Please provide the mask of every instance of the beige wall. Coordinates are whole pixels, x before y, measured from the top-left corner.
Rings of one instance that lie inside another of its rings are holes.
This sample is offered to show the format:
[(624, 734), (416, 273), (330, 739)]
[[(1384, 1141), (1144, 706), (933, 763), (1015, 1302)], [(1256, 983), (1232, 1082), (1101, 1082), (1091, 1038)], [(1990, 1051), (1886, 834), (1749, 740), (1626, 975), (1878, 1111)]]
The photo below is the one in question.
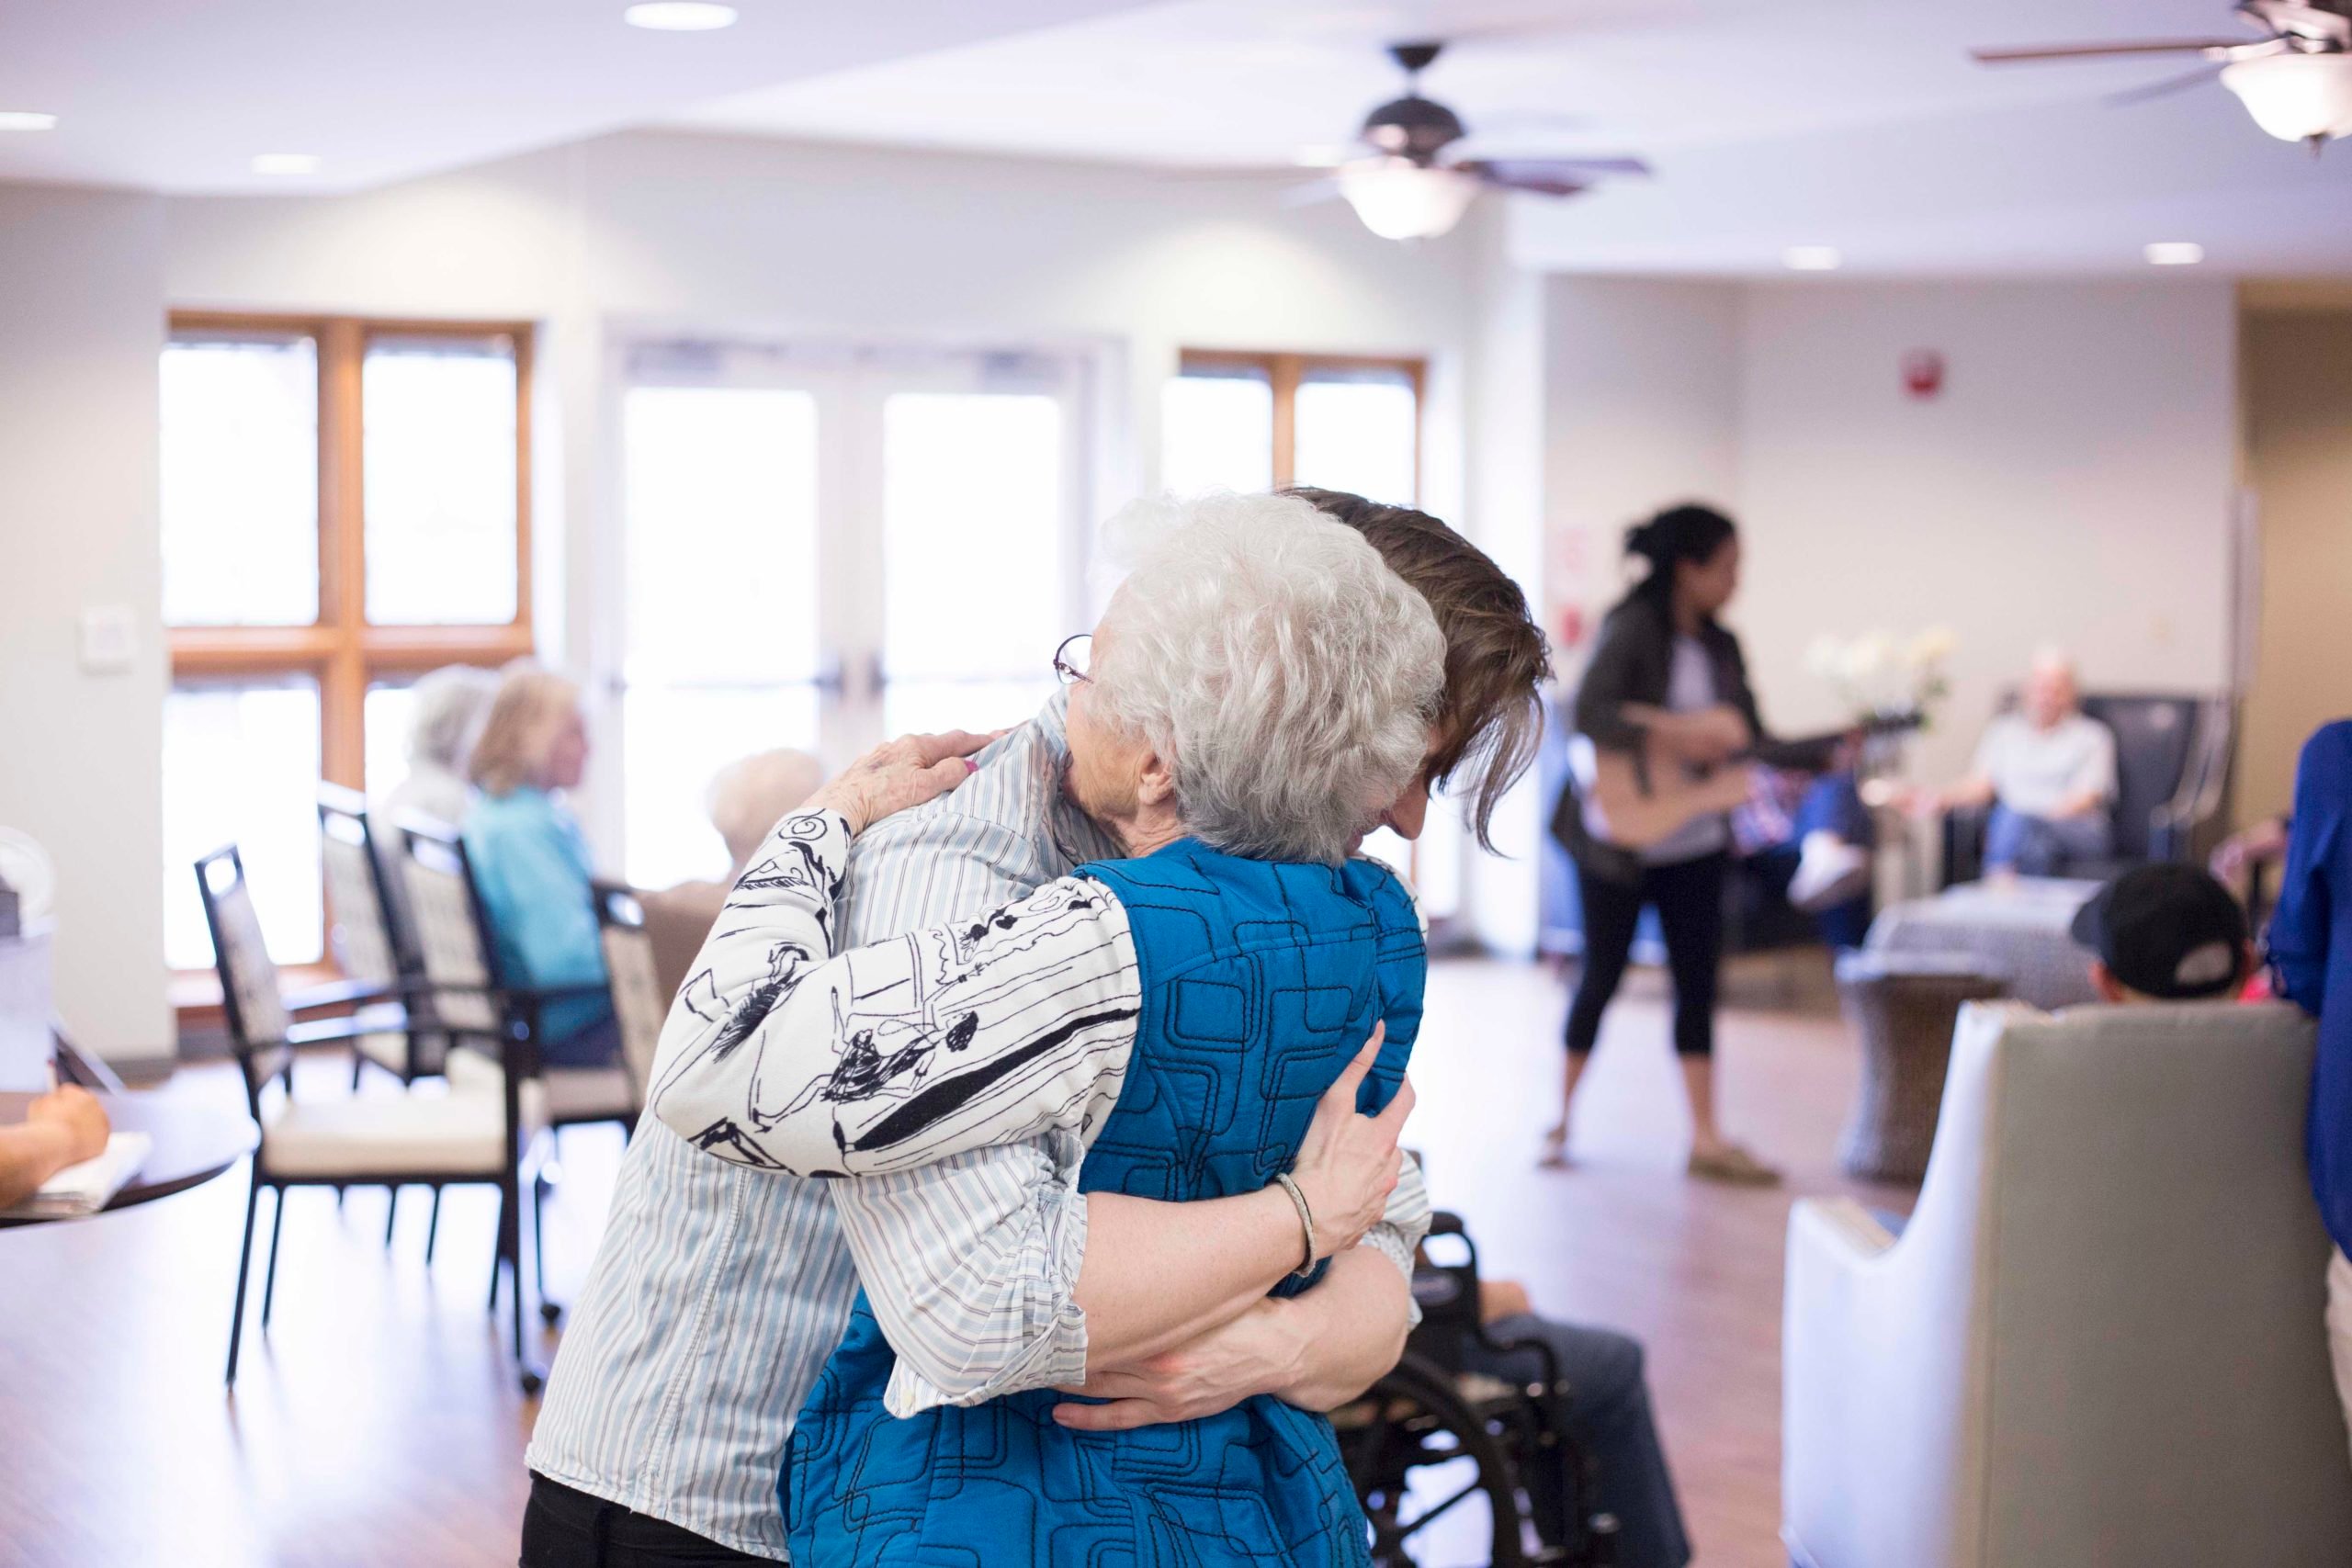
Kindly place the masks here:
[[(1883, 628), (1900, 637), (1941, 622), (1958, 635), (1947, 716), (1916, 748), (1918, 767), (1937, 778), (1962, 769), (2001, 688), (2017, 679), (2040, 644), (2064, 646), (2093, 688), (2219, 692), (2227, 684), (2236, 456), (2235, 299), (2225, 280), (1758, 284), (1743, 291), (1739, 492), (1752, 548), (1736, 619), (1747, 638), (1769, 715), (1791, 728), (1841, 718), (1830, 690), (1804, 668), (1810, 638)], [(1949, 374), (1940, 396), (1916, 400), (1900, 386), (1900, 356), (1917, 347), (1943, 353)]]
[(2352, 715), (2352, 309), (2249, 312), (2245, 323), (2245, 478), (2256, 496), (2259, 560), (2255, 666), (2246, 694), (2236, 797), (2240, 821), (2288, 808), (2295, 758), (2303, 739), (2322, 722)]
[[(53, 858), (58, 874), (55, 1003), (76, 1039), (114, 1060), (161, 1059), (175, 1046), (163, 964), (161, 716), (165, 661), (160, 623), (161, 550), (156, 502), (158, 360), (164, 333), (163, 203), (157, 197), (51, 187), (0, 186), (0, 824), (29, 833)], [(79, 661), (79, 619), (85, 608), (128, 608), (138, 633), (128, 671), (86, 673)]]
[[(1661, 504), (1690, 496), (1725, 503), (1744, 525), (1746, 583), (1728, 618), (1742, 631), (1767, 716), (1784, 731), (1827, 725), (1845, 717), (1834, 692), (1804, 667), (1814, 637), (1951, 625), (1959, 638), (1946, 716), (1915, 750), (1920, 773), (1943, 777), (1962, 768), (1996, 695), (2045, 641), (2070, 648), (2093, 685), (2220, 691), (2227, 681), (2235, 452), (2234, 299), (2226, 282), (1705, 282), (1554, 277), (1546, 293), (1546, 588), (1555, 628), (1565, 609), (1591, 615), (1620, 591), (1619, 529)], [(1940, 397), (1913, 400), (1899, 380), (1902, 355), (1917, 347), (1942, 352), (1950, 370)], [(1571, 649), (1559, 666), (1573, 680), (1581, 660)]]

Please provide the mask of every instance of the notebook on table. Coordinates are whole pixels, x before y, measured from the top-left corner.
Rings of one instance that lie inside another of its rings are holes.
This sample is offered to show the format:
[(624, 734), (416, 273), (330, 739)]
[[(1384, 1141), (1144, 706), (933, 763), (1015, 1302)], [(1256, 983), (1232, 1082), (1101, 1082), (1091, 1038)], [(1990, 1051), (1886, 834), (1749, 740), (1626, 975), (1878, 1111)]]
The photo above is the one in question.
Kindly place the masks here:
[(141, 1132), (116, 1132), (110, 1134), (106, 1149), (93, 1158), (66, 1168), (52, 1175), (34, 1195), (11, 1209), (0, 1210), (0, 1219), (61, 1219), (83, 1217), (99, 1212), (137, 1174), (152, 1149), (152, 1136)]

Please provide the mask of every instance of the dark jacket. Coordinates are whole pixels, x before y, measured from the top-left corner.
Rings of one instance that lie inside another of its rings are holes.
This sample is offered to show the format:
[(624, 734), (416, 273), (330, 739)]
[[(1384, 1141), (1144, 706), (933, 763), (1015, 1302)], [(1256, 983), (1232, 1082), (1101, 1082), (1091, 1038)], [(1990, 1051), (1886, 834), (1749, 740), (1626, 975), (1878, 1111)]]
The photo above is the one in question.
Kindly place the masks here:
[[(1568, 710), (1570, 729), (1588, 738), (1598, 750), (1633, 753), (1644, 789), (1648, 787), (1641, 747), (1643, 730), (1623, 716), (1629, 702), (1665, 707), (1670, 682), (1674, 634), (1669, 612), (1659, 603), (1637, 593), (1608, 614)], [(1736, 635), (1711, 619), (1701, 627), (1697, 637), (1709, 657), (1717, 700), (1740, 711), (1757, 739), (1745, 760), (1802, 771), (1818, 771), (1827, 764), (1836, 739), (1777, 740), (1767, 732), (1747, 677), (1744, 659)], [(1555, 807), (1550, 829), (1585, 872), (1623, 884), (1638, 881), (1644, 864), (1638, 852), (1595, 839), (1585, 826), (1580, 800), (1571, 775)]]

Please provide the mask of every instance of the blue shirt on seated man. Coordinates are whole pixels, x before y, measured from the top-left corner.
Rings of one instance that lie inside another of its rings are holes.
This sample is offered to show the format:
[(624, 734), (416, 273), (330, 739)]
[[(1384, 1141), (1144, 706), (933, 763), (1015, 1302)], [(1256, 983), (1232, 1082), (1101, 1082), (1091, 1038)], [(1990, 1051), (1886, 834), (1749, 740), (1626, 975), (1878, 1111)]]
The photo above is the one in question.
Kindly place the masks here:
[[(575, 685), (552, 672), (525, 667), (509, 672), (493, 700), (469, 762), (469, 776), (480, 792), (463, 824), (467, 851), (487, 912), (501, 969), (507, 977), (537, 989), (602, 987), (607, 980), (594, 900), (590, 857), (577, 818), (553, 794), (578, 786), (583, 772), (588, 744)], [(608, 994), (593, 991), (548, 1002), (538, 1023), (543, 1060), (560, 1066), (598, 1066), (617, 1056), (618, 1032)]]

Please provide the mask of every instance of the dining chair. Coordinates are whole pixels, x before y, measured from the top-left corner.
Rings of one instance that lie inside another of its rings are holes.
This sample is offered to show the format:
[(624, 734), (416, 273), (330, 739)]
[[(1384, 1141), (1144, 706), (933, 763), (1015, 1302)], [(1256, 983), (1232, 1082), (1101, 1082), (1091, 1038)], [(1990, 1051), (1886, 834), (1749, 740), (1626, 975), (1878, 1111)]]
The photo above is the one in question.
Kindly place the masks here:
[(638, 1110), (641, 1114), (662, 1029), (672, 999), (660, 982), (655, 945), (648, 925), (645, 907), (633, 889), (620, 885), (596, 884), (594, 889), (602, 947), (622, 1046), (622, 1064)]
[[(404, 917), (386, 876), (365, 797), (356, 791), (322, 780), (318, 787), (317, 808), (321, 828), (322, 859), (330, 908), (333, 952), (347, 980), (373, 983), (389, 992), (412, 993), (418, 978), (418, 961), (401, 939)], [(440, 1072), (447, 1036), (416, 1027), (422, 1009), (412, 1006), (407, 1029), (358, 1035), (354, 1042), (353, 1087), (356, 1090), (364, 1068), (371, 1063), (406, 1084)]]
[[(494, 1065), (469, 1046), (486, 1033), (529, 1048), (519, 1055), (533, 1089), (534, 1125), (555, 1137), (567, 1127), (610, 1122), (628, 1131), (635, 1119), (639, 1098), (623, 1066), (571, 1066), (545, 1065), (539, 1054), (544, 1010), (552, 1002), (609, 993), (605, 983), (538, 988), (503, 965), (462, 835), (445, 827), (411, 821), (402, 827), (404, 885), (423, 965), (423, 986), (433, 1000), (434, 1017), (458, 1038), (447, 1067), (452, 1083), (481, 1081)], [(532, 1178), (533, 1256), (542, 1318), (551, 1324), (560, 1319), (561, 1307), (547, 1298), (539, 1224), (551, 1161), (540, 1161)]]
[(527, 1041), (501, 1036), (502, 1068), (493, 1086), (451, 1080), (447, 1091), (344, 1095), (331, 1099), (297, 1097), (294, 1068), (298, 1046), (353, 1041), (386, 1028), (387, 1019), (367, 1008), (346, 1016), (299, 1021), (296, 1014), (322, 1003), (284, 994), (265, 942), (238, 849), (230, 844), (195, 862), (198, 887), (214, 948), (230, 1038), (260, 1137), (254, 1156), (225, 1376), (232, 1387), (237, 1371), (258, 1201), (265, 1187), (274, 1194), (273, 1224), (262, 1300), (262, 1328), (270, 1322), (286, 1192), (289, 1188), (426, 1185), (437, 1194), (444, 1185), (489, 1185), (500, 1193), (497, 1263), (512, 1271), (514, 1301), (514, 1353), (524, 1390), (536, 1393), (544, 1376), (525, 1359), (522, 1323), (518, 1185), (523, 1154), (530, 1142), (534, 1097), (523, 1093)]

